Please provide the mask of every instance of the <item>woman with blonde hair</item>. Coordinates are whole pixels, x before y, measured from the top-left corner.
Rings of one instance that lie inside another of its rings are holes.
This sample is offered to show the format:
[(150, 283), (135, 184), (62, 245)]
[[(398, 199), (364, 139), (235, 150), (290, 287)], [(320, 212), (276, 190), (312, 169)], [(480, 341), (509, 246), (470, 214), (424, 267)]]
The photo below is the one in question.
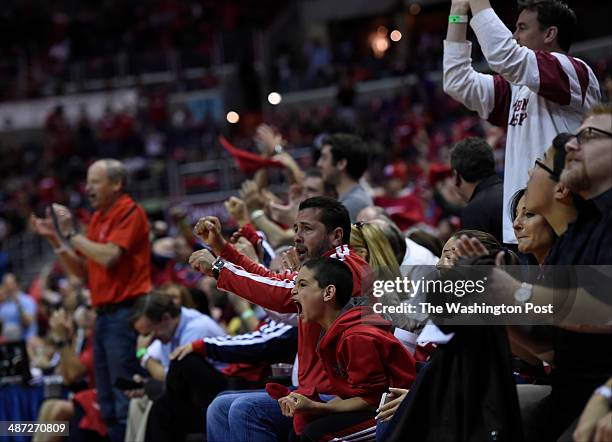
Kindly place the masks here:
[[(394, 281), (398, 278), (402, 278), (397, 258), (389, 238), (380, 223), (374, 221), (365, 223), (359, 222), (351, 226), (351, 231), (350, 244), (357, 254), (370, 264), (376, 280), (390, 281)], [(415, 322), (410, 319), (409, 314), (398, 313), (393, 314), (382, 314), (391, 321), (394, 327), (406, 330), (413, 328)], [(384, 306), (397, 306), (401, 304), (402, 300), (397, 292), (385, 290), (382, 296), (374, 298), (374, 302), (382, 304)]]
[(378, 270), (384, 270), (390, 277), (400, 276), (399, 264), (393, 249), (383, 229), (377, 223), (371, 222), (367, 223), (361, 222), (351, 225), (351, 234), (350, 245), (356, 252), (360, 256), (369, 263), (372, 268)]

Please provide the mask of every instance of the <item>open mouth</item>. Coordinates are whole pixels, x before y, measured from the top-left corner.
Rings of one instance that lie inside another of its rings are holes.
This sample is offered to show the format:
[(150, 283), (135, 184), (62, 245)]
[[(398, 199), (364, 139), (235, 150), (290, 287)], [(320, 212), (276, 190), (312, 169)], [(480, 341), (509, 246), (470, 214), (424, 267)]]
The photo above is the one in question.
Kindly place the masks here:
[(297, 247), (296, 248), (296, 252), (300, 261), (300, 262), (304, 260), (305, 259), (307, 254), (307, 250), (305, 248)]
[(296, 306), (298, 316), (301, 320), (303, 317), (303, 308), (301, 304), (297, 301), (294, 301), (294, 302)]

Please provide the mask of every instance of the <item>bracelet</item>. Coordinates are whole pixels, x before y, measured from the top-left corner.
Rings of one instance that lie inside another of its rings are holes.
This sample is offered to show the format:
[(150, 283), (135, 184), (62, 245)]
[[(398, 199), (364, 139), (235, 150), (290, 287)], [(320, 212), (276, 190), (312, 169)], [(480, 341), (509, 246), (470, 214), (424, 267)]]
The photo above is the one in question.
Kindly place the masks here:
[(243, 321), (245, 321), (254, 316), (255, 314), (253, 310), (251, 309), (247, 309), (249, 310), (245, 310), (240, 316)]
[(461, 24), (468, 23), (468, 16), (466, 15), (449, 15), (448, 20), (449, 23), (454, 24)]
[(136, 357), (139, 359), (140, 359), (146, 354), (147, 350), (148, 349), (144, 348), (145, 347), (137, 349), (136, 353)]
[(254, 220), (264, 215), (265, 214), (263, 210), (259, 209), (255, 210), (250, 214), (251, 221), (252, 220)]

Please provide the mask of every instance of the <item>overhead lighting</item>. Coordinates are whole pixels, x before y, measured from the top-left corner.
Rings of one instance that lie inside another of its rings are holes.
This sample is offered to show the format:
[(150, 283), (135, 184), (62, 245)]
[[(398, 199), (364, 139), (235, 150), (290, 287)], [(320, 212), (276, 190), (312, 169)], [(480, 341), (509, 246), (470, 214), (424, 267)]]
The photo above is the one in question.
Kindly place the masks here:
[(229, 111), (226, 116), (227, 121), (231, 124), (234, 124), (238, 122), (240, 118), (238, 113), (234, 111)]
[(282, 96), (277, 92), (271, 92), (268, 96), (267, 98), (269, 103), (272, 105), (279, 105), (282, 100)]

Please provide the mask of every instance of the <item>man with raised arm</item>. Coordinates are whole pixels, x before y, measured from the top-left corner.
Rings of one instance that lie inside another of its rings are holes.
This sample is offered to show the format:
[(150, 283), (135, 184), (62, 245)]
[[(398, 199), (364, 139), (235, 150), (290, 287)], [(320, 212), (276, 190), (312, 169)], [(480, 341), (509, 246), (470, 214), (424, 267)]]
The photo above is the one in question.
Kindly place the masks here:
[[(197, 270), (211, 274), (217, 279), (217, 288), (231, 292), (265, 308), (283, 313), (297, 313), (296, 305), (292, 298), (297, 272), (282, 274), (272, 272), (241, 254), (221, 236), (221, 227), (217, 218), (205, 217), (198, 222), (195, 228), (196, 234), (209, 245), (219, 258), (215, 259), (207, 249), (194, 252), (188, 261)], [(311, 197), (300, 204), (294, 227), (294, 243), (300, 263), (322, 256), (343, 261), (351, 271), (353, 279), (352, 296), (357, 297), (361, 296), (368, 277), (369, 267), (349, 246), (351, 227), (349, 213), (344, 205), (334, 199), (326, 197)], [(207, 441), (236, 440), (275, 440), (286, 437), (292, 424), (291, 419), (283, 415), (277, 401), (264, 392), (220, 394), (207, 409)], [(316, 348), (321, 332), (320, 324), (298, 322), (298, 392), (310, 396), (316, 392), (323, 395), (332, 393), (330, 382), (316, 353)], [(205, 349), (201, 346), (196, 351)]]
[[(505, 243), (515, 242), (508, 209), (509, 198), (527, 183), (529, 167), (544, 151), (558, 133), (565, 132), (573, 133), (579, 126), (585, 112), (600, 100), (599, 83), (587, 63), (568, 55), (576, 22), (576, 14), (564, 3), (557, 0), (531, 0), (519, 1), (519, 15), (513, 35), (492, 10), (489, 0), (452, 0), (447, 36), (444, 45), (444, 91), (493, 124), (507, 128), (507, 135), (505, 159), (503, 234)], [(494, 75), (477, 73), (471, 66), (471, 44), (466, 38), (469, 10), (473, 15), (470, 25), (474, 31), (486, 59)]]

